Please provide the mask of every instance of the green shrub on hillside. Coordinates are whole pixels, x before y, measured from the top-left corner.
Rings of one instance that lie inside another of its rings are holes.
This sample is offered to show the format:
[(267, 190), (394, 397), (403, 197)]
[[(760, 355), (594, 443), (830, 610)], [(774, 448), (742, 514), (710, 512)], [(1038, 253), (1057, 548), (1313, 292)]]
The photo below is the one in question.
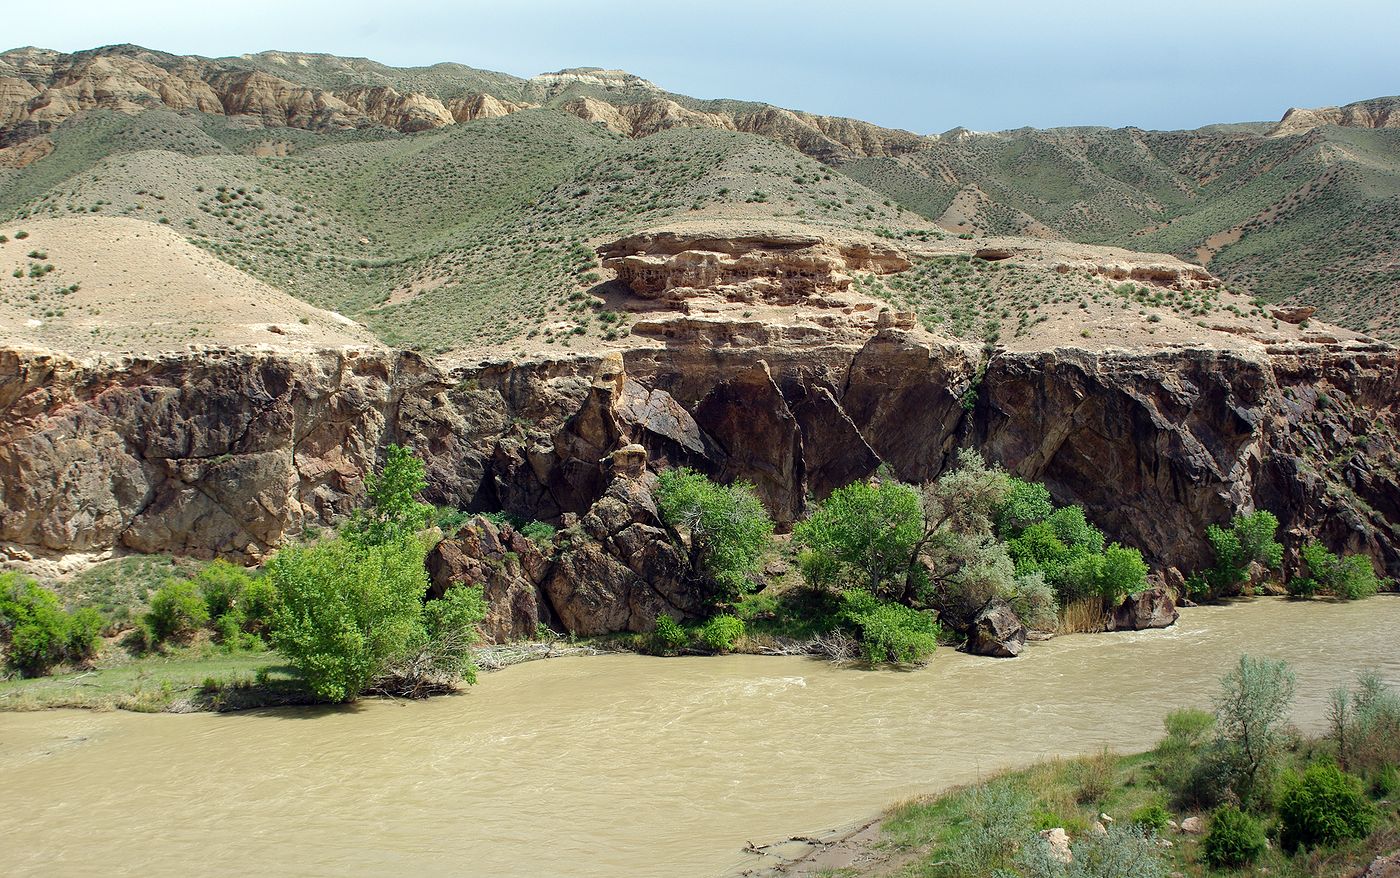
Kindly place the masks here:
[(185, 643), (210, 621), (210, 616), (203, 596), (193, 581), (171, 579), (152, 596), (146, 620), (157, 642), (173, 641)]
[(677, 621), (668, 615), (662, 614), (657, 617), (651, 636), (652, 650), (657, 653), (664, 655), (673, 655), (686, 645), (689, 641), (689, 635)]
[(1263, 825), (1231, 804), (1215, 810), (1210, 817), (1209, 828), (1201, 846), (1207, 863), (1216, 868), (1238, 868), (1252, 864), (1262, 855), (1266, 848), (1266, 839)]
[(684, 528), (689, 532), (691, 561), (694, 569), (706, 576), (714, 586), (716, 603), (730, 603), (752, 589), (758, 561), (772, 537), (773, 524), (750, 485), (742, 482), (721, 486), (697, 471), (681, 467), (664, 471), (658, 477), (656, 496), (659, 510), (664, 520), (674, 528)]
[(1301, 773), (1291, 772), (1283, 777), (1277, 809), (1280, 817), (1280, 837), (1285, 849), (1294, 850), (1300, 847), (1333, 846), (1345, 840), (1363, 838), (1370, 832), (1374, 819), (1374, 811), (1364, 794), (1360, 780), (1330, 763), (1313, 763)]
[(1266, 799), (1284, 740), (1284, 724), (1295, 693), (1296, 677), (1287, 663), (1241, 655), (1237, 664), (1222, 679), (1220, 692), (1216, 700), (1216, 731), (1231, 760), (1234, 777), (1231, 787), (1242, 803), (1251, 806)]

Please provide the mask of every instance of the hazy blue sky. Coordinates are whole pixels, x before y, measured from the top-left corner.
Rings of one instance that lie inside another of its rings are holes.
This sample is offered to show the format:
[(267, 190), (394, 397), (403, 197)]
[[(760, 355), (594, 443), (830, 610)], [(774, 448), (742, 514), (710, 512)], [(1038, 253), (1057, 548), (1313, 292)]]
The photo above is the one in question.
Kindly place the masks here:
[(573, 66), (619, 67), (648, 78), (667, 89), (695, 96), (752, 99), (815, 112), (853, 116), (926, 134), (960, 125), (979, 130), (1083, 124), (1175, 129), (1217, 122), (1276, 119), (1289, 105), (1316, 106), (1400, 93), (1400, 0), (1224, 0), (1037, 2), (845, 0), (841, 3), (708, 0), (704, 3), (525, 0), (518, 2), (258, 0), (215, 4), (192, 0), (57, 0), (41, 5), (0, 0), (1, 42), (70, 50), (126, 41), (172, 52), (219, 56), (277, 48), (362, 56), (401, 66), (453, 61), (523, 76)]

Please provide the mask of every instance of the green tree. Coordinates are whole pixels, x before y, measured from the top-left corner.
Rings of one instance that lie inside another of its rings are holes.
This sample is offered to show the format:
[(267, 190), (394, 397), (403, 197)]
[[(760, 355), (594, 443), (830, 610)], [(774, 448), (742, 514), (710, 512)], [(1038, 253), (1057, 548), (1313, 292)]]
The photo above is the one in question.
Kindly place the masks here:
[(1319, 592), (1348, 600), (1360, 599), (1372, 596), (1379, 590), (1379, 581), (1369, 559), (1361, 555), (1337, 556), (1317, 542), (1310, 542), (1302, 547), (1300, 554), (1306, 567), (1306, 574), (1299, 573), (1290, 579), (1288, 585), (1289, 592), (1296, 597), (1308, 597)]
[(241, 601), (252, 579), (244, 568), (223, 560), (215, 560), (198, 571), (193, 579), (205, 602), (209, 618), (216, 620), (234, 611)]
[(939, 630), (931, 614), (889, 601), (882, 601), (863, 589), (849, 589), (842, 594), (842, 617), (856, 632), (866, 659), (872, 664), (886, 663), (907, 664), (921, 663), (935, 652)]
[(6, 664), (24, 676), (41, 676), (50, 672), (54, 666), (66, 662), (83, 662), (95, 657), (101, 642), (101, 631), (105, 623), (100, 614), (90, 607), (80, 608), (70, 614), (63, 610), (57, 595), (32, 580), (17, 573), (0, 573), (0, 644), (6, 645), (5, 654)]
[(656, 490), (658, 509), (664, 521), (673, 527), (686, 529), (689, 533), (691, 566), (716, 585), (716, 595), (720, 602), (730, 602), (751, 589), (758, 562), (772, 538), (773, 524), (750, 485), (741, 482), (721, 486), (693, 469), (682, 467), (664, 471), (659, 475)]
[(1208, 599), (1237, 594), (1248, 578), (1250, 565), (1257, 563), (1270, 570), (1278, 569), (1282, 561), (1283, 547), (1275, 538), (1278, 527), (1277, 517), (1264, 509), (1250, 514), (1234, 516), (1228, 529), (1212, 524), (1207, 527), (1207, 536), (1216, 559), (1215, 565), (1193, 579), (1191, 586), (1193, 592)]
[(385, 465), (379, 473), (368, 475), (366, 479), (366, 505), (355, 512), (343, 530), (344, 539), (361, 546), (389, 544), (411, 536), (427, 527), (434, 514), (433, 507), (416, 499), (427, 486), (424, 464), (407, 448), (392, 443), (387, 447)]
[(794, 527), (793, 540), (800, 549), (799, 561), (805, 580), (814, 587), (839, 589), (857, 586), (878, 597), (890, 598), (904, 595), (911, 565), (924, 532), (919, 494), (913, 488), (887, 477), (872, 481), (857, 481), (837, 490)]
[(303, 548), (282, 549), (267, 565), (267, 575), (279, 594), (272, 629), (272, 643), (299, 670), (316, 697), (333, 702), (351, 701), (363, 693), (392, 662), (422, 645), (427, 636), (422, 624), (423, 598), (428, 587), (424, 548), (412, 538), (361, 546), (341, 539)]
[(1235, 770), (1235, 790), (1243, 804), (1253, 804), (1263, 799), (1283, 741), (1283, 725), (1295, 693), (1296, 678), (1287, 663), (1242, 655), (1235, 667), (1222, 678), (1222, 689), (1216, 701), (1216, 726), (1219, 737), (1232, 757)]

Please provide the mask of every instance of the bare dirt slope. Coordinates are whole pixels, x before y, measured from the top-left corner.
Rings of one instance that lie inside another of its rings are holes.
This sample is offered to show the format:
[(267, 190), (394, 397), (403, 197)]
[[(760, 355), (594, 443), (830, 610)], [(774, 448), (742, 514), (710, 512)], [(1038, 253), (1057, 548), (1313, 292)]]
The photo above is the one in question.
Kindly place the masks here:
[(9, 347), (41, 348), (76, 353), (94, 352), (145, 353), (199, 346), (239, 347), (252, 346), (294, 351), (350, 346), (378, 346), (370, 334), (349, 318), (308, 305), (211, 256), (165, 226), (133, 219), (92, 217), (30, 220), (0, 229), (8, 240), (0, 246), (0, 344)]

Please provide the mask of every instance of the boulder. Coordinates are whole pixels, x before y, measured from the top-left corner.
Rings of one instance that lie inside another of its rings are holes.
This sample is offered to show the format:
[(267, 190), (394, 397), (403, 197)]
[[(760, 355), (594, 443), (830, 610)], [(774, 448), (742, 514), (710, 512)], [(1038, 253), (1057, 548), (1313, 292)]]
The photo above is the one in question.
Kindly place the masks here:
[(995, 598), (986, 604), (974, 619), (968, 632), (966, 650), (973, 654), (996, 657), (1016, 657), (1024, 650), (1027, 630), (1012, 608), (1003, 600)]
[(1291, 324), (1299, 324), (1313, 316), (1317, 308), (1310, 306), (1297, 306), (1279, 305), (1270, 309), (1271, 316), (1283, 322)]
[(1158, 586), (1124, 598), (1123, 602), (1113, 610), (1110, 619), (1109, 630), (1124, 631), (1170, 627), (1180, 617), (1169, 591), (1164, 587)]
[(1205, 821), (1200, 816), (1190, 816), (1181, 821), (1180, 828), (1181, 832), (1188, 834), (1202, 834), (1205, 830)]

